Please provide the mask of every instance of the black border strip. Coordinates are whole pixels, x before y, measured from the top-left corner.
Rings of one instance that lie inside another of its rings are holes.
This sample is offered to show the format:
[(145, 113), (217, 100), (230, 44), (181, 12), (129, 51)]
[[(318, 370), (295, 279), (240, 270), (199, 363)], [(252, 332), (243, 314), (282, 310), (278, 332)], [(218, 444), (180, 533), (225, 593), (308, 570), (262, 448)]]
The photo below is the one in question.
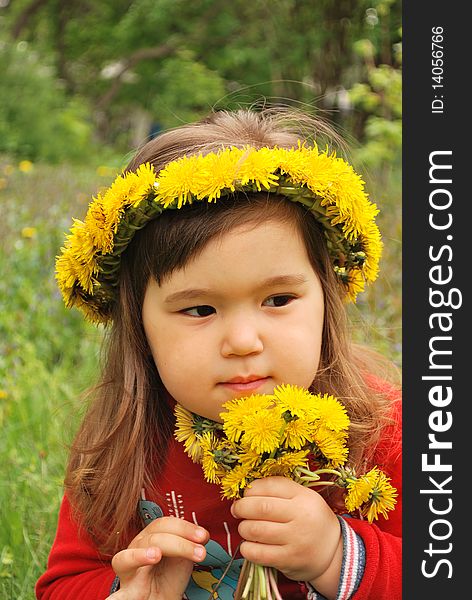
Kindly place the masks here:
[(470, 399), (465, 377), (472, 353), (469, 340), (472, 329), (468, 299), (471, 228), (471, 191), (465, 186), (465, 173), (472, 173), (472, 165), (469, 160), (470, 114), (468, 96), (472, 31), (466, 16), (460, 13), (462, 5), (456, 2), (411, 2), (403, 4), (403, 270), (403, 376), (404, 496), (403, 599), (429, 598), (428, 600), (469, 597), (472, 584), (466, 577), (470, 538), (470, 504), (468, 458), (471, 454)]

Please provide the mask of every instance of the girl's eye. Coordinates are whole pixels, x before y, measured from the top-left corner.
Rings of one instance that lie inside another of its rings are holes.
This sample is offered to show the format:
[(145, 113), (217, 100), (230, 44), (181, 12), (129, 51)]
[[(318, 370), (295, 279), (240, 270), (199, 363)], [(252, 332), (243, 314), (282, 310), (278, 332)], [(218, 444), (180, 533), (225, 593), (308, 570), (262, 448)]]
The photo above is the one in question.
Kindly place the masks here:
[(264, 301), (264, 305), (272, 307), (281, 307), (287, 305), (291, 300), (295, 299), (295, 297), (291, 295), (277, 295), (269, 298)]
[(205, 317), (216, 312), (212, 306), (204, 305), (197, 306), (182, 310), (181, 312), (190, 316), (197, 317)]

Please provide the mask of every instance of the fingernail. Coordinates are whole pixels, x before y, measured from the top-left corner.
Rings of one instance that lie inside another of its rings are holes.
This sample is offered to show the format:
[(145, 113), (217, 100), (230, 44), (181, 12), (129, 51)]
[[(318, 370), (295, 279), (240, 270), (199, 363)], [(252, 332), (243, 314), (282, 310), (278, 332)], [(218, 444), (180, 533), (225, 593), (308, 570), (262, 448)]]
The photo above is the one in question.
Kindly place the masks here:
[(194, 555), (196, 559), (200, 560), (204, 557), (205, 551), (206, 550), (202, 547), (196, 547), (194, 550)]
[(155, 559), (157, 555), (156, 550), (153, 548), (150, 548), (146, 549), (146, 557), (149, 559)]
[(200, 528), (195, 530), (195, 536), (198, 538), (196, 539), (201, 539), (203, 540), (206, 536), (206, 531)]

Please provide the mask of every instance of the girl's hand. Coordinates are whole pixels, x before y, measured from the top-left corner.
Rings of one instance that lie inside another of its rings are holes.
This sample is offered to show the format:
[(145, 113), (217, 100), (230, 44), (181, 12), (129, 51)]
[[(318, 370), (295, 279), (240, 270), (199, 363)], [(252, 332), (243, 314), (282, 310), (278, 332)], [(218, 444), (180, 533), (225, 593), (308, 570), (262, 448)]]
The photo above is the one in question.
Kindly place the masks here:
[(109, 596), (109, 600), (181, 600), (193, 569), (193, 564), (204, 559), (206, 552), (203, 545), (208, 541), (209, 535), (206, 530), (180, 518), (170, 517), (162, 517), (152, 522), (133, 539), (128, 548), (117, 553), (112, 560), (112, 567), (120, 579), (120, 590)]
[(240, 549), (242, 555), (247, 559), (257, 564), (274, 567), (293, 580), (310, 582), (321, 593), (330, 597), (335, 597), (339, 581), (342, 558), (342, 537), (341, 528), (336, 516), (326, 502), (317, 492), (283, 477), (270, 477), (252, 482), (250, 487), (246, 488), (244, 498), (234, 502), (231, 511), (234, 517), (241, 519), (238, 530), (244, 540)]

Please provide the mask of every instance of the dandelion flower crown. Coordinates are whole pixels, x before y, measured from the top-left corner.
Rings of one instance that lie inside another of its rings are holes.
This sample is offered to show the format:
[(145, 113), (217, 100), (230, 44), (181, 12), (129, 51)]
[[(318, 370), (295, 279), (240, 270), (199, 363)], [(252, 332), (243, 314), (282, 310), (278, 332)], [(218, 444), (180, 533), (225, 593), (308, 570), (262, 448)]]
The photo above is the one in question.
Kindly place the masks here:
[(166, 210), (174, 210), (197, 201), (216, 202), (220, 198), (236, 192), (265, 192), (281, 195), (306, 207), (322, 226), (335, 273), (344, 287), (348, 299), (355, 301), (358, 293), (363, 291), (365, 283), (376, 279), (382, 247), (381, 236), (375, 221), (378, 211), (376, 205), (370, 202), (364, 189), (364, 182), (348, 162), (332, 153), (321, 152), (316, 145), (311, 147), (299, 143), (298, 147), (289, 149), (279, 148), (230, 147), (206, 154), (185, 156), (169, 163), (157, 174), (150, 163), (141, 164), (136, 171), (119, 175), (107, 191), (92, 199), (83, 222), (75, 219), (56, 263), (56, 278), (67, 307), (75, 306), (83, 311), (87, 318), (96, 323), (109, 323), (117, 294), (121, 255), (137, 231)]

